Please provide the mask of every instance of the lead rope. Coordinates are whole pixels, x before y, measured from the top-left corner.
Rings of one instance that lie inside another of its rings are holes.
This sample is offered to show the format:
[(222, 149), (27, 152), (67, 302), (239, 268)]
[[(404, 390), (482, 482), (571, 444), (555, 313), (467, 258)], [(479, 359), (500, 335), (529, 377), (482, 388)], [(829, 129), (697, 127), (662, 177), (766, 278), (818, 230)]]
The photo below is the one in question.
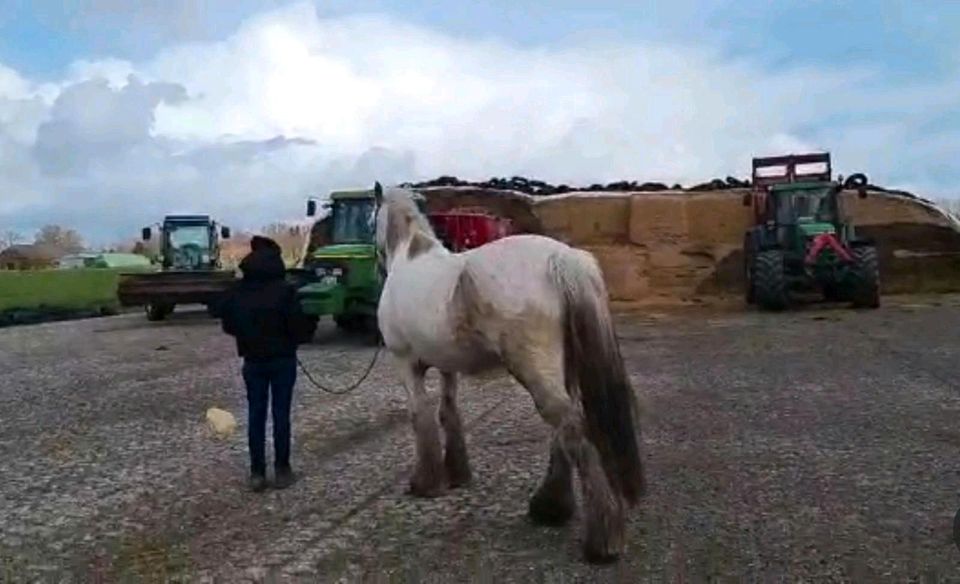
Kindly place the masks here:
[(383, 348), (382, 338), (378, 335), (377, 347), (372, 359), (366, 370), (356, 382), (344, 388), (338, 389), (333, 389), (316, 380), (307, 369), (298, 356), (296, 360), (301, 370), (311, 384), (318, 389), (326, 393), (334, 395), (345, 395), (357, 389), (368, 377), (377, 361), (380, 354)]
[[(377, 339), (377, 347), (372, 359), (366, 370), (356, 382), (344, 388), (338, 389), (333, 389), (317, 381), (311, 374), (297, 355), (297, 362), (300, 369), (312, 385), (323, 392), (334, 395), (345, 395), (355, 390), (367, 379), (378, 359), (384, 345), (382, 336), (378, 330)], [(380, 253), (379, 247), (377, 247), (377, 268), (382, 281), (385, 280), (386, 272)], [(376, 226), (376, 219), (380, 206), (376, 204), (368, 222), (371, 227), (375, 230)]]

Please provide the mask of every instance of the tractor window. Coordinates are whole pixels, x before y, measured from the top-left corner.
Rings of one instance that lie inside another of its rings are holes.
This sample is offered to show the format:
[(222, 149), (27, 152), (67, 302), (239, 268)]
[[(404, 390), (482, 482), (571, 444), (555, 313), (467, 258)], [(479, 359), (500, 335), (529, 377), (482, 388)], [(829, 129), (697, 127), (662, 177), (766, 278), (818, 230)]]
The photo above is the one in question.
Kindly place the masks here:
[(205, 225), (169, 225), (167, 233), (168, 241), (173, 267), (185, 269), (196, 268), (210, 261), (210, 250), (211, 244), (209, 227)]
[(195, 246), (203, 248), (209, 248), (210, 244), (208, 227), (203, 225), (185, 225), (181, 226), (171, 226), (169, 229), (169, 241), (172, 248), (176, 249), (180, 249), (186, 246)]
[(333, 228), (333, 237), (334, 243), (369, 243), (373, 241), (374, 235), (374, 228), (372, 215), (374, 210), (374, 199), (356, 199), (335, 202), (333, 210), (334, 223)]
[(778, 222), (786, 224), (814, 222), (819, 223), (835, 223), (836, 212), (833, 204), (833, 200), (827, 193), (817, 192), (804, 193), (806, 192), (780, 196), (777, 207)]
[(813, 193), (796, 196), (797, 213), (798, 217), (805, 220), (821, 223), (830, 223), (834, 222), (834, 212), (831, 203), (831, 198), (824, 193)]

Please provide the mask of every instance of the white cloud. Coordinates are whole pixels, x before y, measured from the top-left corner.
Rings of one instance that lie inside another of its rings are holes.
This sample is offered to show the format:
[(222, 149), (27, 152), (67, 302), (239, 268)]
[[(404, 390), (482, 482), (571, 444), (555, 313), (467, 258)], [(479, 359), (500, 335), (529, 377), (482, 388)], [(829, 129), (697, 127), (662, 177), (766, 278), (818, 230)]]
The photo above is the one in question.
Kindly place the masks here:
[(64, 84), (68, 85), (94, 79), (105, 79), (113, 90), (118, 90), (125, 86), (130, 75), (136, 74), (134, 65), (128, 61), (113, 58), (93, 61), (82, 59), (73, 62), (68, 69)]
[(224, 41), (171, 46), (146, 62), (78, 61), (59, 84), (38, 86), (0, 66), (0, 187), (8, 194), (0, 208), (0, 223), (29, 227), (44, 220), (71, 222), (110, 238), (135, 233), (140, 224), (177, 210), (211, 212), (236, 226), (257, 226), (299, 213), (305, 196), (334, 188), (453, 174), (468, 178), (515, 174), (577, 184), (624, 179), (690, 183), (719, 176), (747, 174), (751, 155), (817, 148), (833, 150), (840, 172), (864, 171), (877, 180), (926, 185), (941, 193), (955, 188), (936, 168), (956, 161), (959, 128), (924, 133), (920, 128), (952, 110), (960, 95), (956, 81), (905, 89), (867, 70), (765, 69), (746, 61), (731, 62), (705, 48), (595, 40), (557, 48), (521, 48), (502, 42), (457, 39), (380, 16), (319, 19), (310, 4), (299, 4), (250, 18)]

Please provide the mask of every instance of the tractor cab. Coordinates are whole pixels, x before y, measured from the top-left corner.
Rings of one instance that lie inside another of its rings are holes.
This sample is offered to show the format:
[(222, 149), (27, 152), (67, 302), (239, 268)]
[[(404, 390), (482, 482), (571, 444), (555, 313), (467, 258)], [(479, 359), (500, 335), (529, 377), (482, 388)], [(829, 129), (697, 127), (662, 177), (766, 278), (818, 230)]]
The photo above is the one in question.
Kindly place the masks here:
[[(796, 224), (805, 230), (816, 229), (821, 232), (828, 227), (833, 229), (839, 221), (839, 200), (836, 196), (836, 188), (832, 186), (825, 187), (818, 184), (801, 183), (793, 185), (778, 185), (771, 188), (771, 193), (778, 221), (784, 224)], [(812, 226), (820, 226), (819, 229)]]
[(771, 186), (768, 192), (771, 220), (779, 227), (778, 240), (782, 245), (802, 245), (808, 240), (825, 233), (838, 233), (843, 230), (843, 223), (840, 198), (838, 194), (841, 188), (837, 183), (805, 183), (782, 184)]
[(374, 241), (375, 235), (375, 217), (376, 205), (374, 199), (362, 192), (361, 196), (343, 196), (332, 199), (332, 239), (334, 243), (370, 243)]
[[(375, 239), (375, 224), (377, 208), (374, 190), (356, 190), (354, 191), (337, 191), (330, 193), (328, 201), (322, 205), (327, 212), (326, 217), (317, 221), (314, 225), (312, 236), (322, 245), (336, 244), (373, 244)], [(317, 200), (309, 199), (307, 206), (307, 217), (316, 217), (318, 210)], [(426, 215), (426, 198), (415, 192), (415, 200), (420, 211)]]
[[(133, 272), (119, 275), (117, 293), (121, 306), (143, 306), (148, 319), (152, 321), (162, 320), (175, 311), (176, 305), (200, 303), (206, 305), (210, 315), (216, 317), (221, 296), (235, 283), (234, 269), (223, 269), (221, 258), (221, 240), (230, 238), (230, 229), (217, 223), (207, 215), (167, 215), (158, 226), (159, 248), (162, 270), (157, 272)], [(141, 234), (143, 241), (150, 241), (154, 235), (151, 227), (143, 227)]]
[[(220, 240), (230, 238), (230, 229), (224, 226), (220, 226), (207, 215), (167, 215), (160, 226), (160, 252), (163, 269), (191, 271), (219, 269), (220, 265)], [(151, 228), (145, 227), (142, 233), (142, 240), (147, 241), (152, 238)]]

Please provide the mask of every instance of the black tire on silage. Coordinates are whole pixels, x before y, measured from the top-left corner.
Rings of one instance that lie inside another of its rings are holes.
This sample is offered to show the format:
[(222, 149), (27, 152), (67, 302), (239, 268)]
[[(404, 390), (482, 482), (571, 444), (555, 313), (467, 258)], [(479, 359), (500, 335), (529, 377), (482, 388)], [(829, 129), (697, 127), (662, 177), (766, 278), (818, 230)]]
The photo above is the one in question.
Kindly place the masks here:
[(754, 256), (753, 269), (753, 280), (757, 304), (767, 310), (781, 310), (787, 307), (788, 301), (787, 281), (784, 271), (784, 259), (783, 252), (779, 250), (769, 250), (759, 252)]
[(855, 308), (880, 308), (880, 286), (879, 263), (876, 249), (872, 246), (853, 248), (854, 265), (851, 271), (851, 284), (850, 297)]

